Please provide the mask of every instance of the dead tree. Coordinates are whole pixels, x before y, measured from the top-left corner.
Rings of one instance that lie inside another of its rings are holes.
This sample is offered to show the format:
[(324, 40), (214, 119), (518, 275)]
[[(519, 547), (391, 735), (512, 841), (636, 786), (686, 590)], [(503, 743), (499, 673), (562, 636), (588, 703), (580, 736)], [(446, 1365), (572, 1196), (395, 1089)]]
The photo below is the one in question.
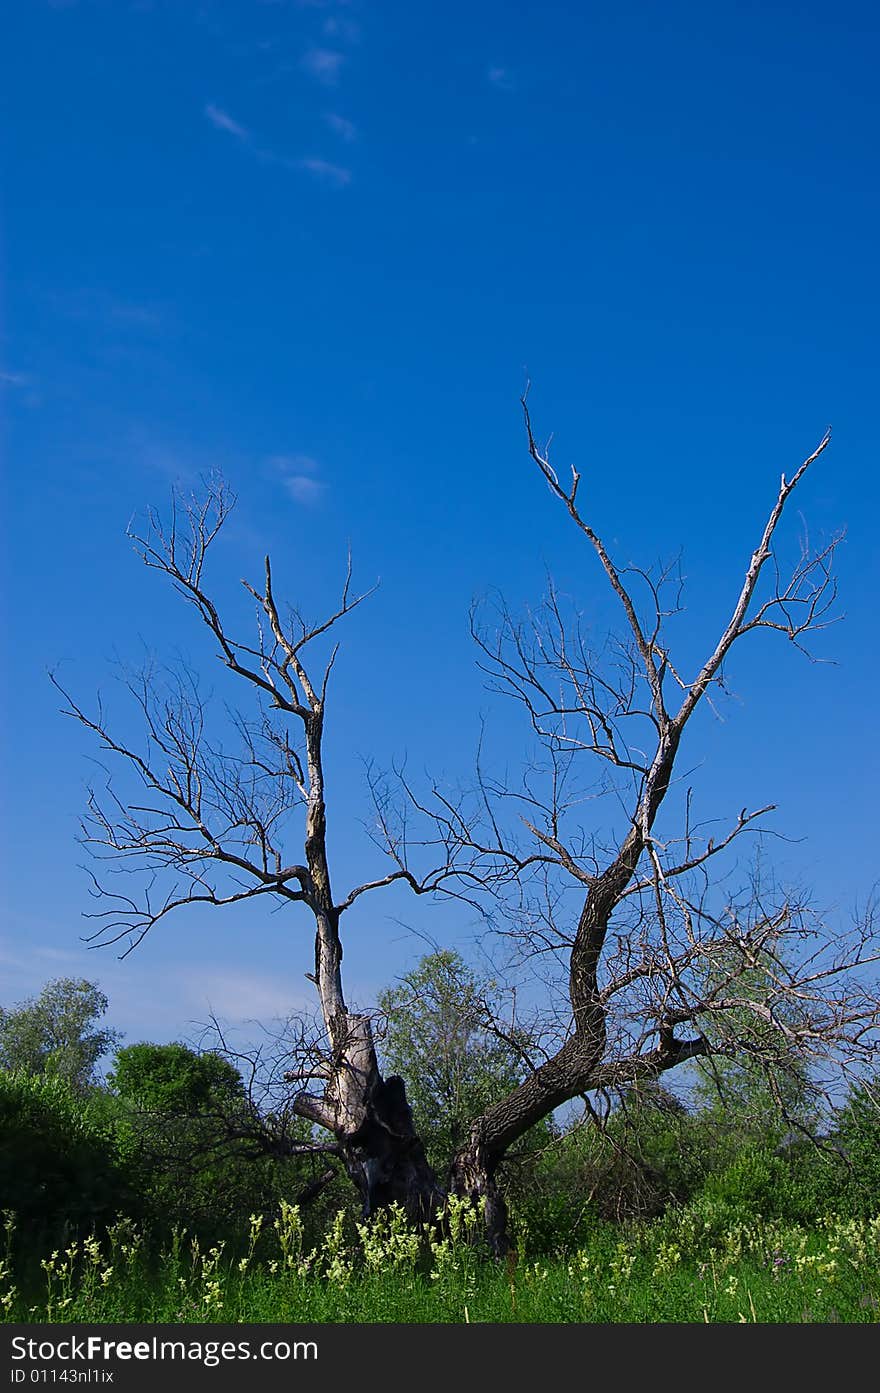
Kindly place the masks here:
[[(737, 905), (712, 894), (710, 865), (772, 808), (745, 809), (714, 839), (693, 823), (690, 792), (677, 798), (682, 825), (676, 833), (659, 825), (686, 729), (698, 707), (722, 687), (724, 666), (736, 644), (758, 629), (774, 629), (799, 646), (828, 622), (836, 592), (830, 566), (837, 537), (817, 552), (805, 551), (786, 579), (774, 561), (774, 538), (788, 499), (830, 442), (827, 433), (815, 451), (780, 486), (723, 630), (694, 677), (680, 672), (667, 645), (663, 623), (679, 606), (675, 568), (657, 574), (619, 568), (580, 507), (578, 471), (565, 487), (535, 439), (525, 398), (522, 403), (531, 459), (595, 555), (622, 611), (626, 634), (601, 661), (590, 649), (576, 621), (567, 622), (554, 592), (526, 629), (505, 612), (494, 640), (474, 631), (495, 686), (520, 699), (548, 756), (549, 793), (540, 800), (531, 780), (520, 822), (532, 840), (524, 851), (500, 836), (496, 805), (512, 791), (480, 782), (484, 807), (489, 813), (479, 845), (496, 891), (515, 884), (506, 932), (525, 937), (526, 954), (564, 955), (568, 1007), (555, 1051), (512, 1093), (473, 1121), (470, 1138), (453, 1164), (453, 1184), (460, 1190), (494, 1197), (497, 1166), (507, 1150), (536, 1120), (568, 1100), (659, 1077), (693, 1058), (752, 1053), (772, 1077), (795, 1061), (867, 1058), (876, 1044), (877, 1000), (858, 979), (858, 970), (876, 961), (876, 946), (865, 924), (848, 943), (831, 946), (820, 928), (810, 926), (804, 905), (763, 902), (760, 895)], [(603, 847), (584, 841), (582, 824), (566, 805), (564, 788), (572, 768), (586, 756), (613, 772), (608, 785), (623, 809), (618, 837)], [(578, 911), (567, 921), (545, 891), (561, 880), (581, 894)], [(432, 814), (474, 846), (476, 840), (448, 805), (439, 811)], [(544, 913), (536, 916), (535, 884), (545, 899)]]
[[(324, 1049), (292, 1071), (294, 1113), (332, 1135), (331, 1146), (359, 1190), (365, 1212), (398, 1200), (417, 1218), (434, 1210), (449, 1189), (484, 1201), (491, 1245), (501, 1253), (508, 1243), (499, 1168), (508, 1150), (530, 1127), (564, 1103), (658, 1077), (692, 1059), (748, 1055), (766, 1065), (770, 1078), (793, 1061), (865, 1061), (877, 1048), (878, 1002), (862, 971), (878, 957), (870, 915), (848, 941), (836, 940), (796, 902), (720, 899), (711, 877), (718, 860), (771, 809), (744, 810), (712, 839), (693, 817), (691, 798), (673, 778), (683, 739), (696, 710), (714, 698), (734, 646), (757, 630), (774, 630), (800, 647), (829, 620), (835, 591), (830, 565), (836, 541), (803, 556), (786, 577), (775, 560), (774, 542), (787, 502), (829, 443), (828, 436), (779, 488), (720, 637), (694, 676), (685, 674), (669, 651), (664, 628), (675, 571), (657, 575), (618, 567), (581, 507), (577, 471), (565, 487), (536, 441), (523, 398), (529, 455), (591, 550), (624, 616), (624, 638), (597, 655), (552, 590), (541, 612), (522, 626), (502, 607), (498, 632), (473, 631), (492, 682), (522, 702), (546, 757), (546, 792), (530, 773), (518, 792), (480, 772), (472, 802), (404, 790), (430, 829), (415, 842), (377, 785), (378, 838), (393, 864), (388, 872), (339, 896), (332, 889), (322, 748), (328, 683), (337, 649), (315, 671), (314, 654), (364, 597), (351, 595), (348, 578), (336, 612), (316, 625), (278, 609), (268, 557), (260, 586), (245, 583), (259, 617), (255, 639), (234, 638), (204, 586), (205, 557), (233, 502), (220, 484), (209, 488), (206, 501), (177, 507), (166, 530), (155, 516), (136, 544), (145, 563), (168, 577), (207, 628), (221, 661), (257, 698), (257, 717), (236, 719), (240, 746), (234, 755), (210, 740), (197, 680), (184, 672), (164, 695), (150, 670), (129, 682), (148, 734), (141, 751), (114, 736), (101, 710), (91, 716), (65, 693), (68, 711), (133, 772), (145, 791), (141, 800), (91, 794), (84, 835), (93, 853), (147, 872), (152, 881), (140, 899), (118, 894), (94, 878), (101, 905), (95, 939), (133, 946), (166, 917), (196, 903), (219, 906), (264, 898), (304, 906), (315, 922), (315, 985), (324, 1029)], [(493, 907), (502, 932), (519, 944), (537, 973), (542, 962), (563, 964), (548, 980), (555, 994), (553, 1043), (530, 1061), (524, 1081), (473, 1121), (444, 1186), (432, 1172), (412, 1120), (403, 1079), (381, 1077), (369, 1014), (349, 1010), (343, 990), (341, 928), (345, 913), (361, 896), (397, 882)], [(580, 796), (569, 796), (572, 773), (584, 759), (607, 771), (620, 812), (603, 842), (584, 828)], [(301, 860), (289, 860), (287, 826), (294, 812), (301, 818)], [(678, 831), (666, 827), (662, 810), (681, 816)]]
[[(146, 745), (140, 751), (114, 737), (102, 710), (89, 716), (65, 691), (66, 710), (98, 738), (101, 748), (129, 767), (144, 795), (121, 800), (108, 782), (105, 795), (90, 791), (82, 838), (93, 854), (147, 875), (147, 886), (139, 898), (120, 893), (93, 874), (93, 890), (102, 902), (92, 942), (125, 943), (125, 954), (170, 915), (197, 904), (223, 906), (266, 898), (305, 907), (315, 920), (314, 971), (307, 974), (316, 988), (325, 1032), (324, 1051), (288, 1075), (289, 1082), (318, 1085), (320, 1092), (304, 1088), (292, 1099), (293, 1112), (335, 1137), (333, 1146), (315, 1141), (314, 1153), (338, 1155), (360, 1193), (365, 1215), (380, 1203), (401, 1202), (412, 1216), (426, 1217), (443, 1199), (414, 1128), (402, 1081), (380, 1076), (369, 1015), (350, 1011), (343, 992), (340, 925), (345, 912), (364, 894), (404, 878), (419, 892), (436, 887), (446, 867), (420, 882), (399, 868), (336, 899), (331, 882), (322, 748), (328, 683), (337, 651), (334, 646), (318, 677), (311, 671), (310, 653), (365, 597), (351, 595), (349, 570), (338, 608), (325, 620), (310, 625), (295, 611), (283, 617), (276, 601), (268, 556), (261, 588), (243, 582), (257, 607), (257, 635), (249, 643), (232, 636), (202, 582), (206, 556), (234, 502), (221, 480), (213, 480), (202, 501), (175, 502), (168, 528), (152, 513), (144, 536), (131, 534), (143, 562), (167, 576), (207, 628), (226, 667), (254, 691), (257, 717), (235, 717), (240, 747), (233, 753), (213, 743), (206, 729), (206, 710), (195, 675), (188, 670), (163, 675), (150, 667), (125, 681), (145, 723)], [(289, 862), (284, 847), (285, 825), (295, 810), (302, 818), (302, 860)]]
[[(529, 767), (519, 788), (493, 779), (480, 768), (473, 797), (452, 799), (436, 786), (426, 798), (404, 782), (407, 804), (429, 822), (421, 844), (454, 848), (453, 867), (467, 866), (467, 887), (478, 881), (493, 904), (493, 922), (532, 973), (543, 973), (555, 1020), (555, 1040), (517, 1088), (472, 1120), (469, 1138), (452, 1163), (449, 1186), (485, 1201), (491, 1242), (500, 1253), (507, 1243), (505, 1209), (497, 1172), (510, 1147), (534, 1124), (568, 1101), (582, 1096), (594, 1117), (592, 1098), (659, 1077), (693, 1059), (747, 1059), (758, 1065), (784, 1111), (786, 1078), (809, 1078), (820, 1092), (828, 1070), (871, 1062), (877, 1050), (880, 1005), (864, 971), (878, 960), (872, 913), (841, 936), (811, 916), (808, 904), (754, 885), (745, 897), (730, 896), (714, 875), (744, 833), (757, 831), (773, 807), (745, 808), (713, 837), (695, 820), (691, 789), (677, 786), (674, 776), (685, 733), (697, 710), (724, 690), (724, 670), (734, 647), (758, 630), (774, 630), (799, 648), (830, 622), (836, 593), (831, 564), (839, 536), (814, 552), (805, 545), (786, 576), (775, 557), (776, 533), (789, 498), (830, 443), (829, 433), (789, 478), (784, 474), (722, 631), (694, 676), (681, 671), (668, 647), (666, 620), (679, 609), (680, 578), (675, 566), (652, 573), (617, 565), (581, 507), (579, 472), (564, 486), (535, 437), (525, 396), (522, 403), (530, 457), (593, 553), (623, 615), (623, 634), (595, 653), (577, 615), (569, 615), (552, 587), (540, 611), (519, 623), (502, 604), (492, 627), (471, 626), (491, 687), (521, 702), (545, 758)], [(412, 864), (416, 845), (398, 830), (386, 797), (376, 799), (384, 841), (400, 867)], [(583, 806), (603, 795), (614, 798), (617, 828), (605, 836), (584, 827)], [(575, 781), (582, 763), (606, 773), (589, 787)]]

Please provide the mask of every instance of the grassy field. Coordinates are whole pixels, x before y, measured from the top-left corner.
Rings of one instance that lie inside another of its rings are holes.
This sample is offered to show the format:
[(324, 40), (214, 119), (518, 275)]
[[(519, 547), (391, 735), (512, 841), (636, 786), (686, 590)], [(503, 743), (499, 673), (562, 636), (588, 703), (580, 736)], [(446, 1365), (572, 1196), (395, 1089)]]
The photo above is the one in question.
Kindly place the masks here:
[(299, 1210), (286, 1205), (273, 1223), (253, 1216), (247, 1248), (234, 1257), (222, 1246), (205, 1248), (185, 1233), (177, 1233), (161, 1253), (150, 1255), (145, 1237), (128, 1222), (119, 1223), (103, 1240), (75, 1241), (33, 1262), (17, 1280), (13, 1276), (14, 1216), (6, 1215), (7, 1256), (0, 1264), (0, 1309), (6, 1322), (150, 1322), (165, 1323), (242, 1322), (464, 1323), (655, 1322), (876, 1322), (880, 1317), (880, 1220), (828, 1218), (812, 1229), (757, 1219), (726, 1222), (688, 1209), (630, 1232), (601, 1228), (584, 1248), (552, 1258), (495, 1264), (482, 1257), (472, 1238), (480, 1225), (477, 1213), (464, 1202), (452, 1210), (444, 1231), (413, 1232), (399, 1213), (386, 1214), (369, 1225), (348, 1226), (341, 1213), (319, 1247), (306, 1249)]

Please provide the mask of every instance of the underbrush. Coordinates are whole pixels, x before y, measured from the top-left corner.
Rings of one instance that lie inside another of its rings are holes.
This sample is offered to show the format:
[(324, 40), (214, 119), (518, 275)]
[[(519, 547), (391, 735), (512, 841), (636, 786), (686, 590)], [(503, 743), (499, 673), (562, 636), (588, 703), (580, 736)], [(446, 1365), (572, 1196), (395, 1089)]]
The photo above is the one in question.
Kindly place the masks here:
[(452, 1200), (442, 1223), (415, 1230), (398, 1209), (383, 1212), (367, 1223), (354, 1223), (340, 1211), (319, 1246), (307, 1246), (299, 1207), (283, 1203), (274, 1222), (252, 1215), (247, 1245), (235, 1254), (222, 1243), (207, 1247), (181, 1229), (156, 1253), (147, 1234), (125, 1219), (99, 1237), (75, 1240), (41, 1258), (16, 1259), (15, 1216), (5, 1215), (5, 1256), (0, 1263), (0, 1309), (5, 1322), (150, 1323), (377, 1323), (439, 1323), (874, 1322), (880, 1319), (880, 1218), (825, 1217), (812, 1226), (738, 1215), (721, 1204), (702, 1202), (626, 1230), (610, 1225), (598, 1227), (584, 1246), (546, 1259), (493, 1262), (480, 1250), (480, 1215), (472, 1203)]

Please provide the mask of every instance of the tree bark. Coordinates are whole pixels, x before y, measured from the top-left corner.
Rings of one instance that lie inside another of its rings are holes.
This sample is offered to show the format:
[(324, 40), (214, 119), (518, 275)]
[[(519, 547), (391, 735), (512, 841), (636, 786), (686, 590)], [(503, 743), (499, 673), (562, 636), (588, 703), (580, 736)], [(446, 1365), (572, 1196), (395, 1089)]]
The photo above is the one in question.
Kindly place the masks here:
[(385, 1080), (380, 1073), (369, 1015), (349, 1012), (344, 998), (341, 971), (343, 952), (339, 929), (339, 910), (334, 906), (326, 848), (326, 822), (322, 759), (323, 705), (302, 674), (300, 678), (312, 709), (305, 724), (309, 787), (305, 847), (316, 926), (315, 951), (315, 978), (332, 1054), (329, 1079), (323, 1098), (301, 1095), (295, 1104), (297, 1111), (331, 1130), (340, 1144), (346, 1171), (358, 1190), (365, 1219), (382, 1207), (399, 1202), (413, 1221), (422, 1222), (432, 1217), (444, 1197), (414, 1126), (403, 1080), (395, 1076)]

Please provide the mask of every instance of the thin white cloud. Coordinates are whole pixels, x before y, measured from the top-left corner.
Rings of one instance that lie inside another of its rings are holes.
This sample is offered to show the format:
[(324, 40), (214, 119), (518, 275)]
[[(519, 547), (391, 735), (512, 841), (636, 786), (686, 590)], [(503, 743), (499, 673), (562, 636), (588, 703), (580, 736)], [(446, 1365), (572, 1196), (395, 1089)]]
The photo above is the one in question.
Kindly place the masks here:
[(324, 490), (324, 486), (319, 481), (304, 475), (292, 475), (284, 480), (285, 489), (294, 501), (310, 506), (318, 502)]
[(63, 977), (94, 981), (110, 1000), (105, 1023), (122, 1031), (128, 1043), (141, 1039), (158, 1040), (191, 1036), (214, 1014), (222, 1022), (240, 1026), (253, 1021), (271, 1022), (301, 1012), (312, 1016), (317, 1001), (297, 973), (250, 970), (232, 960), (227, 966), (157, 955), (150, 945), (121, 960), (112, 948), (96, 954), (80, 943), (67, 948), (37, 942), (29, 944), (26, 951), (6, 936), (0, 936), (0, 966), (3, 970), (5, 1007), (16, 1005), (38, 995), (47, 982)]
[(268, 466), (279, 473), (299, 472), (314, 474), (318, 472), (319, 468), (318, 462), (311, 456), (301, 453), (292, 454), (275, 454), (269, 457), (267, 461)]
[(132, 327), (150, 330), (159, 330), (163, 324), (162, 314), (159, 310), (147, 305), (141, 305), (112, 298), (108, 298), (106, 302), (106, 313), (112, 319)]
[(301, 61), (303, 67), (308, 73), (319, 81), (327, 85), (334, 85), (338, 81), (340, 70), (345, 60), (345, 55), (339, 51), (320, 47), (312, 47), (306, 52)]
[(324, 114), (324, 120), (331, 130), (347, 143), (353, 142), (357, 137), (357, 129), (353, 122), (336, 113), (329, 112)]
[(51, 303), (58, 313), (75, 320), (94, 321), (115, 329), (155, 331), (167, 326), (167, 306), (122, 299), (99, 286), (92, 286), (50, 295)]
[(285, 983), (277, 977), (258, 974), (243, 974), (236, 969), (195, 972), (186, 984), (191, 1008), (207, 1006), (219, 1019), (240, 1023), (256, 1020), (270, 1021), (275, 1018), (284, 1018), (292, 1012), (314, 1010), (313, 996), (304, 989)]
[(26, 409), (32, 409), (42, 405), (42, 398), (35, 386), (35, 379), (30, 375), (14, 371), (0, 370), (0, 392), (6, 390), (16, 393), (15, 401)]
[[(349, 184), (352, 176), (349, 169), (318, 158), (292, 159), (255, 144), (249, 131), (220, 108), (212, 104), (207, 104), (204, 109), (205, 116), (216, 128), (231, 135), (260, 163), (279, 166), (289, 170), (304, 171), (328, 186), (339, 189)], [(344, 124), (354, 133), (354, 127), (349, 123)]]
[(216, 128), (232, 135), (237, 139), (245, 143), (249, 143), (251, 138), (246, 128), (236, 121), (226, 112), (212, 103), (207, 103), (204, 109), (204, 113), (207, 118)]
[(347, 186), (351, 180), (351, 171), (346, 168), (321, 159), (313, 158), (307, 158), (297, 162), (298, 166), (320, 181), (335, 188), (341, 188)]
[(324, 492), (325, 486), (318, 476), (319, 470), (318, 463), (310, 456), (301, 454), (271, 456), (266, 463), (278, 478), (283, 488), (295, 502), (309, 506), (316, 504)]

